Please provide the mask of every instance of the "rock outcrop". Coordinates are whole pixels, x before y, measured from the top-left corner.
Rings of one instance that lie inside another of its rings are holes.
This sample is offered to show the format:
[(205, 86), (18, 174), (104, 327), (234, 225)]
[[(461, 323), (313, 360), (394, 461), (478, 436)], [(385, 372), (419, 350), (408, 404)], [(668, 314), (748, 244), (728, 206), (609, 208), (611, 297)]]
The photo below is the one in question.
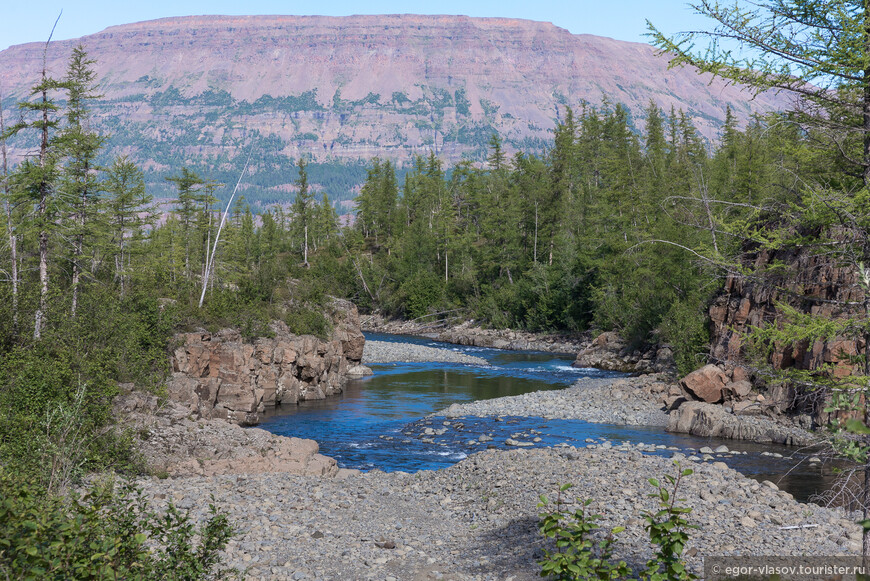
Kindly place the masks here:
[(276, 321), (270, 326), (274, 336), (245, 342), (238, 331), (227, 329), (213, 334), (205, 332), (186, 333), (175, 337), (180, 346), (174, 349), (171, 361), (173, 373), (168, 385), (169, 398), (186, 407), (194, 418), (221, 419), (242, 425), (256, 425), (265, 409), (280, 404), (295, 404), (302, 400), (320, 399), (340, 393), (348, 370), (360, 364), (365, 340), (359, 327), (359, 318), (355, 307), (347, 301), (335, 301), (331, 311), (335, 329), (327, 342), (312, 336), (298, 336), (291, 334), (284, 322)]
[(804, 430), (785, 421), (776, 421), (770, 418), (751, 415), (737, 415), (723, 406), (697, 401), (688, 401), (669, 413), (667, 431), (690, 434), (703, 437), (716, 437), (765, 443), (775, 443), (793, 445), (810, 445), (814, 440), (813, 436)]
[[(846, 314), (838, 305), (850, 303), (858, 305), (863, 301), (863, 294), (853, 271), (821, 258), (795, 253), (776, 253), (761, 252), (754, 257), (754, 267), (760, 268), (775, 262), (783, 262), (788, 265), (789, 281), (779, 281), (784, 285), (781, 291), (735, 275), (729, 276), (726, 280), (723, 292), (716, 298), (709, 311), (714, 339), (711, 349), (713, 360), (721, 362), (739, 361), (743, 353), (741, 336), (750, 326), (760, 326), (777, 317), (776, 303), (785, 302), (805, 312), (824, 317), (833, 318)], [(850, 374), (853, 368), (847, 359), (864, 348), (863, 344), (839, 339), (824, 342), (820, 341), (810, 345), (803, 343), (793, 348), (781, 347), (774, 354), (771, 362), (777, 368), (815, 369), (826, 363), (836, 364), (838, 376), (843, 377)]]
[(655, 345), (645, 349), (630, 349), (616, 332), (606, 332), (597, 336), (590, 345), (581, 351), (572, 365), (579, 368), (590, 367), (608, 370), (635, 373), (647, 373), (670, 372), (674, 371), (674, 364), (673, 353), (668, 345)]
[[(48, 75), (62, 76), (71, 48), (83, 43), (92, 59), (105, 99), (92, 113), (92, 126), (114, 135), (107, 154), (126, 153), (145, 171), (150, 192), (170, 191), (159, 163), (139, 143), (159, 136), (162, 151), (206, 166), (226, 157), (239, 164), (237, 141), (240, 126), (274, 140), (274, 160), (258, 168), (277, 196), (285, 197), (292, 188), (293, 173), (285, 171), (285, 162), (303, 155), (321, 163), (348, 162), (379, 156), (403, 165), (415, 154), (434, 150), (449, 163), (468, 158), (484, 161), (486, 140), (497, 131), (510, 150), (552, 140), (552, 130), (568, 104), (578, 110), (582, 102), (599, 103), (603, 96), (622, 105), (638, 120), (652, 99), (662, 110), (683, 109), (702, 134), (715, 140), (729, 105), (738, 118), (781, 109), (788, 101), (769, 91), (749, 100), (740, 88), (687, 68), (669, 68), (668, 59), (651, 46), (588, 35), (576, 35), (549, 23), (515, 19), (412, 15), (282, 16), (191, 16), (122, 24), (82, 38), (53, 42), (46, 54)], [(0, 51), (0, 80), (6, 105), (9, 99), (26, 99), (39, 76), (45, 39)], [(28, 153), (10, 142), (13, 157)]]
[(171, 401), (161, 401), (154, 395), (134, 391), (117, 397), (113, 403), (113, 411), (119, 425), (130, 431), (134, 438), (137, 450), (141, 453), (153, 474), (165, 476), (210, 476), (224, 474), (250, 474), (274, 472), (322, 476), (343, 476), (355, 471), (339, 470), (335, 460), (319, 454), (317, 441), (282, 437), (257, 428), (247, 429), (223, 420), (192, 419), (188, 408)]
[[(764, 251), (748, 257), (755, 269), (763, 269), (774, 264), (785, 264), (788, 275), (781, 275), (770, 284), (761, 284), (748, 278), (732, 275), (727, 278), (723, 291), (715, 300), (709, 310), (713, 340), (711, 347), (711, 359), (725, 368), (735, 383), (748, 379), (746, 372), (739, 367), (743, 360), (743, 335), (751, 327), (760, 326), (779, 317), (777, 304), (786, 303), (803, 312), (834, 319), (849, 314), (842, 305), (860, 305), (864, 297), (854, 271), (823, 257), (813, 256), (806, 252), (786, 251), (771, 253)], [(793, 346), (780, 345), (776, 347), (770, 361), (775, 369), (795, 368), (809, 371), (829, 364), (838, 378), (850, 375), (856, 366), (855, 360), (850, 358), (864, 350), (864, 343), (839, 337), (828, 341), (818, 341), (812, 344), (805, 341)], [(822, 410), (824, 406), (820, 398), (803, 398), (800, 402), (796, 399), (799, 393), (787, 388), (777, 388), (767, 391), (768, 398), (781, 410), (806, 411), (820, 417), (820, 423), (826, 423), (829, 418)], [(733, 386), (738, 389), (746, 389), (744, 384)]]

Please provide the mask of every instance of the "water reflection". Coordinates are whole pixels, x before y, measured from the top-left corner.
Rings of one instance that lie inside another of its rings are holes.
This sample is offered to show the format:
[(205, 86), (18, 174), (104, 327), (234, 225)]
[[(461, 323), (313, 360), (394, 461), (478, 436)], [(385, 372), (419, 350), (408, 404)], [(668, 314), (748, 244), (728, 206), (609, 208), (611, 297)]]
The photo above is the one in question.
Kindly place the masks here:
[[(834, 478), (831, 465), (809, 464), (812, 451), (667, 433), (660, 428), (595, 424), (572, 420), (547, 420), (540, 418), (464, 418), (458, 419), (424, 418), (452, 404), (565, 387), (585, 376), (619, 375), (600, 371), (574, 369), (568, 356), (529, 352), (505, 352), (497, 350), (449, 346), (454, 349), (487, 358), (491, 366), (472, 366), (440, 363), (372, 365), (376, 376), (348, 382), (341, 396), (273, 410), (260, 426), (276, 434), (314, 439), (320, 443), (322, 453), (336, 458), (342, 467), (409, 472), (446, 467), (486, 447), (505, 448), (507, 438), (515, 438), (539, 446), (571, 445), (584, 446), (607, 439), (615, 443), (632, 442), (664, 447), (648, 453), (671, 456), (676, 448), (689, 454), (706, 445), (714, 449), (721, 444), (740, 453), (715, 458), (758, 480), (770, 480), (803, 501), (829, 488)], [(427, 339), (417, 339), (422, 344), (444, 347)], [(764, 452), (781, 454), (782, 458), (760, 455)], [(377, 340), (394, 337), (379, 335)]]

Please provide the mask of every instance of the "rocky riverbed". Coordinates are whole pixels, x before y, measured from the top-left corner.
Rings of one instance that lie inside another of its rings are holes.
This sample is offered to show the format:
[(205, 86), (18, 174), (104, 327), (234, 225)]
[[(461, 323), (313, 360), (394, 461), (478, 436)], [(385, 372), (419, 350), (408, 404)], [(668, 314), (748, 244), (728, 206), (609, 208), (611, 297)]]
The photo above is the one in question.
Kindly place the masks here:
[[(589, 509), (604, 516), (599, 523), (606, 529), (624, 525), (613, 554), (639, 571), (654, 553), (643, 527), (642, 511), (655, 509), (648, 479), (676, 473), (675, 461), (646, 445), (590, 441), (587, 447), (530, 448), (524, 441), (511, 450), (490, 449), (473, 454), (448, 469), (407, 473), (339, 471), (332, 460), (318, 456), (316, 443), (300, 439), (296, 445), (308, 445), (301, 456), (281, 443), (292, 440), (231, 426), (231, 430), (253, 434), (250, 443), (234, 432), (231, 437), (256, 454), (239, 454), (212, 448), (212, 439), (190, 444), (191, 433), (211, 431), (213, 421), (193, 422), (178, 415), (148, 426), (151, 445), (176, 451), (187, 445), (191, 471), (167, 470), (167, 474), (199, 474), (167, 479), (146, 478), (138, 482), (158, 506), (171, 501), (202, 521), (213, 498), (240, 530), (225, 552), (223, 562), (244, 572), (245, 579), (533, 580), (547, 542), (537, 533), (539, 494), (554, 498), (560, 484), (573, 483), (568, 500), (593, 499)], [(854, 523), (858, 515), (798, 502), (769, 482), (759, 483), (727, 467), (712, 451), (701, 449), (696, 456), (674, 455), (697, 472), (685, 479), (678, 495), (692, 510), (688, 520), (701, 528), (692, 531), (687, 553), (690, 568), (701, 574), (704, 556), (739, 555), (857, 555), (860, 551), (861, 529)], [(669, 417), (661, 409), (678, 388), (665, 376), (648, 375), (630, 378), (581, 380), (570, 388), (456, 405), (438, 414), (453, 417), (473, 415), (536, 416), (616, 424), (665, 426)], [(485, 365), (485, 360), (448, 350), (401, 343), (367, 341), (363, 361), (367, 363), (398, 361), (443, 361)], [(127, 403), (131, 417), (145, 404)]]
[[(479, 452), (448, 469), (414, 474), (371, 472), (338, 479), (273, 473), (141, 481), (146, 493), (160, 502), (172, 501), (198, 518), (205, 518), (211, 495), (240, 528), (240, 536), (226, 549), (225, 562), (246, 571), (246, 579), (530, 580), (538, 578), (538, 560), (547, 544), (537, 533), (539, 493), (554, 498), (559, 484), (574, 483), (569, 499), (593, 499), (590, 510), (602, 514), (602, 527), (626, 526), (617, 538), (614, 555), (638, 570), (653, 555), (640, 513), (657, 508), (647, 496), (652, 490), (646, 479), (676, 472), (671, 459), (646, 455), (640, 450), (565, 448)], [(693, 531), (687, 549), (691, 568), (700, 574), (703, 556), (734, 555), (854, 555), (860, 551), (861, 530), (844, 512), (797, 502), (770, 483), (758, 483), (721, 464), (691, 464), (696, 473), (684, 479), (678, 496), (693, 509), (688, 519), (701, 528)]]
[(462, 345), (511, 350), (529, 350), (556, 353), (567, 353), (576, 354), (590, 345), (591, 337), (588, 333), (562, 334), (534, 333), (520, 330), (502, 329), (485, 329), (471, 321), (466, 321), (461, 318), (450, 318), (438, 321), (427, 319), (409, 321), (385, 319), (379, 315), (369, 315), (361, 318), (361, 326), (364, 331), (429, 337), (438, 341)]
[(668, 392), (668, 384), (661, 378), (648, 375), (635, 378), (586, 378), (578, 381), (572, 386), (562, 390), (543, 391), (453, 405), (435, 415), (450, 417), (473, 416), (533, 416), (551, 419), (575, 419), (589, 422), (625, 425), (667, 426), (669, 416), (663, 411), (660, 394)]
[(456, 352), (449, 349), (437, 348), (414, 344), (366, 340), (363, 351), (362, 362), (366, 365), (376, 363), (403, 362), (437, 362), (458, 363), (476, 365), (489, 365), (488, 361), (483, 358)]

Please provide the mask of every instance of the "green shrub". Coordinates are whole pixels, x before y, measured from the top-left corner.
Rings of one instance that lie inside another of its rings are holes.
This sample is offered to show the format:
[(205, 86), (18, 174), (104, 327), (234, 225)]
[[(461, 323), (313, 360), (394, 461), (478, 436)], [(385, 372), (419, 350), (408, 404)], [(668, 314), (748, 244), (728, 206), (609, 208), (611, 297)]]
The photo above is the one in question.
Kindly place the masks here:
[(400, 288), (400, 294), (403, 298), (405, 313), (408, 319), (419, 318), (429, 313), (431, 308), (436, 307), (443, 298), (443, 283), (442, 279), (431, 273), (420, 271), (406, 280)]
[(291, 309), (285, 317), (284, 320), (291, 332), (298, 335), (313, 335), (323, 340), (327, 339), (332, 330), (332, 323), (324, 314), (321, 310), (302, 307)]
[(157, 386), (167, 372), (166, 349), (172, 321), (158, 308), (156, 299), (135, 295), (120, 299), (96, 287), (80, 296), (78, 316), (69, 318), (68, 303), (59, 299), (50, 303), (42, 340), (34, 341), (23, 335), (8, 343), (0, 354), (0, 463), (35, 479), (48, 491), (62, 490), (87, 471), (108, 469), (125, 470), (137, 468), (129, 440), (111, 428), (111, 400), (118, 392), (118, 383), (130, 381), (144, 387)]
[(673, 303), (664, 318), (661, 327), (661, 338), (672, 346), (677, 369), (681, 375), (685, 375), (695, 370), (705, 362), (710, 342), (709, 320), (706, 313), (707, 302), (699, 300), (695, 297), (690, 297), (685, 300)]
[[(569, 484), (565, 484), (560, 487), (554, 509), (540, 513), (539, 531), (544, 536), (555, 540), (556, 551), (545, 550), (545, 557), (541, 562), (541, 577), (550, 577), (562, 581), (585, 579), (620, 579), (625, 577), (631, 572), (624, 561), (611, 562), (612, 554), (611, 548), (616, 534), (623, 531), (623, 527), (615, 527), (600, 541), (594, 541), (588, 537), (599, 528), (595, 523), (601, 515), (586, 513), (586, 508), (592, 501), (587, 499), (573, 514), (562, 509), (563, 501), (560, 494), (573, 486)], [(541, 494), (539, 507), (546, 507), (549, 503), (547, 498)]]
[(689, 524), (685, 517), (693, 509), (676, 504), (685, 500), (676, 498), (682, 478), (693, 473), (692, 469), (682, 469), (676, 460), (677, 476), (665, 475), (665, 479), (672, 487), (670, 491), (656, 479), (650, 479), (649, 483), (657, 489), (650, 497), (657, 499), (660, 509), (655, 512), (647, 512), (643, 514), (651, 542), (657, 547), (656, 556), (647, 563), (647, 568), (642, 578), (649, 581), (691, 581), (698, 578), (687, 570), (682, 555), (689, 538), (688, 530), (699, 527)]
[[(589, 537), (600, 528), (595, 524), (601, 515), (587, 513), (586, 509), (593, 501), (585, 500), (580, 507), (571, 514), (563, 508), (562, 492), (571, 488), (572, 484), (565, 484), (560, 487), (554, 508), (540, 513), (539, 529), (542, 535), (555, 541), (556, 551), (545, 549), (543, 560), (539, 561), (542, 577), (549, 577), (562, 581), (571, 581), (583, 579), (624, 579), (632, 573), (624, 561), (613, 562), (612, 547), (616, 535), (623, 531), (625, 527), (615, 527), (597, 542)], [(692, 509), (676, 504), (684, 500), (676, 497), (682, 478), (693, 473), (691, 469), (681, 469), (677, 461), (677, 476), (665, 475), (665, 479), (671, 487), (670, 491), (655, 478), (648, 481), (657, 489), (650, 497), (657, 499), (660, 507), (659, 511), (642, 513), (651, 542), (656, 548), (654, 558), (650, 559), (639, 578), (645, 581), (692, 581), (698, 578), (687, 570), (682, 555), (689, 538), (688, 531), (696, 526), (689, 524), (685, 517)], [(550, 503), (543, 494), (537, 507), (547, 507)]]
[(39, 485), (3, 470), (0, 474), (0, 577), (25, 580), (110, 579), (141, 580), (177, 580), (190, 581), (231, 578), (238, 572), (220, 566), (219, 553), (235, 532), (225, 513), (210, 504), (208, 520), (201, 526), (196, 527), (189, 517), (171, 504), (163, 515), (150, 509), (140, 490), (128, 485), (117, 488), (111, 485), (93, 487), (81, 497), (71, 494), (66, 497), (47, 495)]

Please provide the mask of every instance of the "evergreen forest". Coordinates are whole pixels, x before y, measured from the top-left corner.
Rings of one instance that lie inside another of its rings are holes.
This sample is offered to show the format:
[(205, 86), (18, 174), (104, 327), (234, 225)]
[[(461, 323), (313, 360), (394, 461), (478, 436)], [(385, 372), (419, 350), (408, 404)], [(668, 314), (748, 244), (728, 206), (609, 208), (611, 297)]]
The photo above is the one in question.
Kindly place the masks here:
[[(142, 466), (124, 433), (110, 428), (110, 401), (124, 383), (158, 391), (168, 372), (165, 354), (175, 331), (236, 326), (247, 338), (269, 334), (269, 321), (281, 318), (294, 333), (327, 336), (331, 329), (322, 309), (331, 295), (350, 299), (364, 312), (411, 320), (451, 317), (493, 327), (557, 332), (616, 331), (632, 346), (669, 343), (682, 375), (706, 363), (710, 343), (708, 309), (729, 274), (749, 275), (754, 251), (806, 249), (859, 268), (867, 285), (867, 181), (870, 177), (870, 118), (861, 83), (845, 82), (808, 96), (818, 107), (744, 119), (728, 114), (716, 144), (705, 144), (684, 112), (648, 106), (638, 129), (620, 104), (606, 101), (564, 111), (544, 152), (507, 152), (499, 135), (488, 136), (486, 163), (463, 162), (447, 168), (435, 154), (417, 157), (400, 175), (388, 159), (371, 159), (352, 223), (341, 225), (331, 200), (312, 191), (306, 159), (295, 163), (295, 191), (286, 202), (254, 210), (242, 195), (224, 209), (217, 196), (248, 176), (209, 176), (180, 165), (165, 180), (174, 197), (170, 207), (157, 205), (145, 185), (145, 170), (123, 156), (105, 163), (102, 150), (109, 136), (94, 131), (88, 117), (100, 99), (92, 62), (82, 47), (74, 50), (64, 77), (54, 80), (43, 71), (15, 124), (2, 119), (2, 236), (0, 264), (0, 490), (27, 481), (40, 494), (56, 492), (90, 470), (138, 471)], [(658, 42), (687, 63), (762, 89), (806, 90), (800, 76), (765, 71), (753, 79), (743, 65), (702, 61), (660, 35)], [(865, 318), (822, 328), (796, 311), (786, 311), (794, 325), (760, 331), (756, 341), (761, 352), (772, 345), (868, 331)], [(13, 137), (33, 153), (16, 164), (6, 156), (5, 139)], [(787, 265), (770, 264), (770, 274), (788, 278)], [(226, 531), (218, 520), (214, 534), (225, 540)], [(836, 78), (837, 67), (819, 73)], [(257, 142), (243, 144), (257, 155)]]

